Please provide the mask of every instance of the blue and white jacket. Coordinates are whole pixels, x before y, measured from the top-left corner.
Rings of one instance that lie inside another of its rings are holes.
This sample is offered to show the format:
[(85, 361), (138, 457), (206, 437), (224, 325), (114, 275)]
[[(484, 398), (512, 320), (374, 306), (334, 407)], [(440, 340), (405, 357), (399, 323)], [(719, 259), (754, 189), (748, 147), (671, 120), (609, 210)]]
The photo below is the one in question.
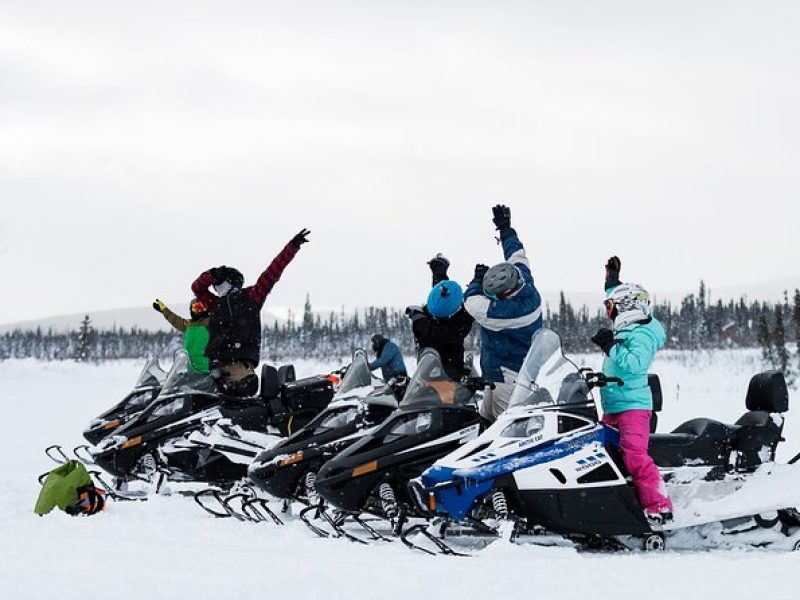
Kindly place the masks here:
[(504, 378), (501, 367), (518, 373), (530, 347), (533, 334), (542, 327), (541, 297), (535, 286), (529, 263), (523, 246), (514, 230), (510, 229), (501, 233), (505, 260), (517, 266), (525, 283), (522, 289), (512, 297), (500, 300), (492, 300), (483, 294), (482, 284), (476, 280), (471, 281), (465, 292), (464, 308), (481, 325), (481, 368), (483, 377), (495, 382), (503, 382)]
[(370, 370), (381, 369), (383, 379), (387, 382), (393, 377), (400, 375), (407, 375), (407, 371), (402, 354), (399, 347), (393, 342), (387, 341), (382, 348), (377, 358), (368, 365)]

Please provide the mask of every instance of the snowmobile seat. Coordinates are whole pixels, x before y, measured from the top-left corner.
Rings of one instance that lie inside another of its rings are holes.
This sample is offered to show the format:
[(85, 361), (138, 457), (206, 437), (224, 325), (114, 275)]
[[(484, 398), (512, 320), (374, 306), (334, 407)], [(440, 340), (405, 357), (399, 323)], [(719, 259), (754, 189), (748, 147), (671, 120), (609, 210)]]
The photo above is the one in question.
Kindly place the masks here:
[(752, 470), (764, 462), (774, 460), (777, 445), (782, 439), (782, 432), (785, 418), (780, 414), (788, 411), (788, 391), (785, 379), (781, 372), (773, 370), (757, 374), (751, 379), (746, 398), (747, 412), (736, 422), (737, 428), (732, 447), (737, 453), (736, 460), (736, 470)]
[(669, 434), (654, 434), (650, 436), (649, 452), (658, 467), (677, 467), (689, 465), (696, 466), (726, 466), (729, 460), (731, 441), (735, 434), (736, 427), (724, 424), (718, 421), (704, 418), (696, 418), (682, 424)]

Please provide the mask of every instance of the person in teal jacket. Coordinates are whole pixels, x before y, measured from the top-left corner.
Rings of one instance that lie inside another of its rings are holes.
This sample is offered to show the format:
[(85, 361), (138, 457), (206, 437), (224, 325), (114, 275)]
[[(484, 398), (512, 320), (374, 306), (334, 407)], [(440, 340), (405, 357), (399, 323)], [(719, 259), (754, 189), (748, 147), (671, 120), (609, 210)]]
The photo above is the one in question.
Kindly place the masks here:
[(601, 389), (601, 401), (604, 414), (603, 423), (619, 430), (623, 461), (637, 489), (640, 502), (649, 521), (657, 526), (672, 519), (672, 505), (659, 472), (648, 452), (653, 399), (648, 380), (648, 372), (658, 350), (665, 344), (666, 334), (662, 324), (652, 315), (650, 295), (642, 286), (632, 283), (621, 283), (618, 278), (622, 263), (618, 257), (613, 257), (606, 263), (606, 314), (613, 324), (611, 329), (601, 328), (591, 339), (605, 354), (602, 370), (606, 376), (619, 378), (624, 382), (622, 386), (610, 385)]

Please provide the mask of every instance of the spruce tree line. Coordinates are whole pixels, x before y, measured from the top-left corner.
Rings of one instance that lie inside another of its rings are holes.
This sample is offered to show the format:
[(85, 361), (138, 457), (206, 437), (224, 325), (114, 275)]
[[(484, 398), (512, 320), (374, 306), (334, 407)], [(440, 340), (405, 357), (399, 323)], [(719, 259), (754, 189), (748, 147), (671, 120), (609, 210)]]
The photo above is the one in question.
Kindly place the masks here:
[[(688, 295), (680, 303), (658, 303), (653, 310), (668, 332), (667, 348), (681, 350), (728, 348), (761, 348), (766, 363), (783, 371), (790, 378), (800, 370), (800, 352), (790, 351), (790, 344), (800, 348), (800, 289), (795, 291), (791, 304), (788, 294), (778, 303), (740, 300), (710, 302), (705, 285), (701, 283), (698, 293)], [(283, 323), (265, 327), (262, 342), (262, 356), (266, 361), (283, 362), (302, 357), (346, 362), (355, 348), (369, 348), (370, 336), (380, 333), (394, 340), (408, 354), (414, 354), (414, 341), (409, 321), (402, 310), (396, 308), (372, 307), (353, 312), (333, 311), (325, 315), (314, 311), (308, 296), (301, 317), (291, 312)], [(137, 329), (96, 330), (87, 315), (73, 334), (37, 330), (27, 331), (17, 330), (0, 336), (0, 358), (33, 358), (44, 360), (102, 361), (112, 359), (139, 358), (171, 351), (181, 346), (180, 335), (174, 332), (154, 332)], [(609, 325), (601, 309), (574, 308), (562, 292), (557, 307), (545, 306), (544, 323), (562, 335), (566, 351), (573, 353), (597, 351), (589, 339), (599, 327)], [(479, 352), (479, 336), (476, 326), (467, 341), (468, 350)]]

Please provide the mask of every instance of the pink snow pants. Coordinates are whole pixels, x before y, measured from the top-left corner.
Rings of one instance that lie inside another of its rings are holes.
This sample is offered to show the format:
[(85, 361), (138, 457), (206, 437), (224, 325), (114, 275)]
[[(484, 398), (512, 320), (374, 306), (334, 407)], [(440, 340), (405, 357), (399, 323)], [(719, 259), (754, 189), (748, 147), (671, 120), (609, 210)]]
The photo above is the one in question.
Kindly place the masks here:
[(666, 494), (665, 486), (658, 470), (648, 452), (651, 411), (642, 409), (634, 409), (615, 414), (605, 414), (602, 420), (604, 424), (617, 428), (620, 434), (620, 446), (624, 463), (637, 489), (641, 505), (646, 512), (655, 513), (668, 510), (672, 512), (672, 502)]

